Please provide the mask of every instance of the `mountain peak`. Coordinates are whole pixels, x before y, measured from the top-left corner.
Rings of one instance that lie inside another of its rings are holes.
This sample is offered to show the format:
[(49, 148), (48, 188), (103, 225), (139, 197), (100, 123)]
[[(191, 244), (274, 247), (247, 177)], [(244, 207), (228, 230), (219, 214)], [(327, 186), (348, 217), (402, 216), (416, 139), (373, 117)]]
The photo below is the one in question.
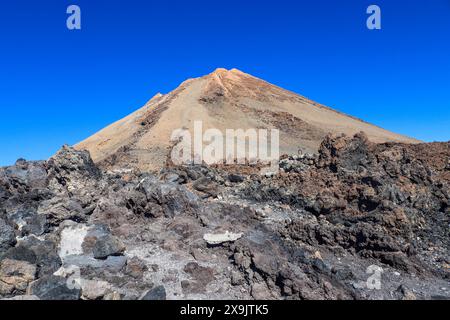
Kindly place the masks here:
[(230, 69), (222, 68), (218, 68), (214, 70), (210, 75), (217, 75), (221, 76), (234, 74), (235, 75), (246, 75), (251, 76), (235, 68)]
[(133, 166), (143, 170), (157, 170), (164, 166), (173, 147), (171, 139), (173, 132), (179, 129), (185, 129), (193, 132), (194, 123), (200, 121), (203, 125), (203, 130), (214, 129), (224, 132), (228, 129), (278, 129), (280, 133), (280, 154), (316, 153), (327, 133), (352, 135), (364, 131), (371, 142), (402, 142), (413, 143), (418, 141), (388, 131), (331, 109), (236, 69), (217, 68), (214, 72), (202, 77), (188, 80), (175, 90), (165, 95), (157, 95), (141, 109), (109, 126), (77, 145), (77, 149), (87, 149), (91, 154), (94, 161), (109, 167)]
[(212, 73), (213, 74), (219, 74), (228, 73), (229, 71), (228, 69), (224, 68), (219, 68), (215, 69)]

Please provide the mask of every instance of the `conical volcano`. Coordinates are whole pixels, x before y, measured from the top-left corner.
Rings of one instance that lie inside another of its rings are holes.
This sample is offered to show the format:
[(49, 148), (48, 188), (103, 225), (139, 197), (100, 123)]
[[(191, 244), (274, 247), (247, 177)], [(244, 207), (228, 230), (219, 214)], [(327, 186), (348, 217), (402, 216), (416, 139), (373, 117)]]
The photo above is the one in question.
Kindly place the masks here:
[(102, 130), (78, 144), (75, 148), (88, 150), (95, 162), (109, 168), (127, 168), (136, 167), (144, 171), (160, 169), (166, 162), (173, 146), (171, 137), (174, 130), (181, 129), (193, 131), (195, 121), (202, 121), (203, 130), (214, 128), (224, 132), (228, 129), (278, 129), (280, 133), (280, 154), (316, 153), (324, 137), (329, 133), (352, 135), (363, 131), (373, 143), (394, 142), (414, 143), (418, 141), (383, 129), (327, 107), (238, 70), (217, 69), (209, 75), (185, 81), (176, 90), (164, 95), (158, 94), (145, 104), (142, 108)]

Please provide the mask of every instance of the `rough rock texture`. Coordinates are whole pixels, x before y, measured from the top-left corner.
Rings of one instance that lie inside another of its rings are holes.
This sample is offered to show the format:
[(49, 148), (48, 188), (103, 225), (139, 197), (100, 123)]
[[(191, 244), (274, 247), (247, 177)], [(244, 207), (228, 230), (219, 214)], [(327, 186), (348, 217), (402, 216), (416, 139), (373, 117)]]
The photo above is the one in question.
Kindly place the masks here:
[(18, 261), (12, 260), (5, 258), (0, 263), (0, 294), (6, 295), (11, 294), (24, 293), (27, 288), (29, 283), (35, 279), (36, 273), (36, 266), (29, 263), (25, 261)]
[[(258, 166), (195, 166), (165, 167), (158, 175), (127, 170), (110, 172), (97, 168), (87, 152), (65, 147), (49, 160), (42, 162), (19, 161), (13, 166), (0, 169), (0, 299), (87, 299), (91, 300), (186, 299), (439, 299), (449, 298), (450, 143), (417, 144), (373, 144), (361, 133), (352, 138), (330, 135), (325, 138), (317, 155), (282, 156), (279, 175), (260, 175)], [(240, 235), (225, 240), (208, 243), (211, 235)]]
[(16, 241), (15, 235), (14, 228), (11, 226), (4, 220), (0, 218), (0, 255), (2, 254), (10, 248), (15, 245)]
[(56, 276), (45, 276), (34, 282), (30, 284), (28, 290), (28, 294), (36, 296), (42, 300), (78, 300), (80, 297), (80, 289), (75, 288), (71, 288), (67, 283), (66, 279)]
[(157, 287), (152, 289), (147, 292), (141, 299), (142, 300), (166, 300), (166, 292), (164, 286), (159, 286)]

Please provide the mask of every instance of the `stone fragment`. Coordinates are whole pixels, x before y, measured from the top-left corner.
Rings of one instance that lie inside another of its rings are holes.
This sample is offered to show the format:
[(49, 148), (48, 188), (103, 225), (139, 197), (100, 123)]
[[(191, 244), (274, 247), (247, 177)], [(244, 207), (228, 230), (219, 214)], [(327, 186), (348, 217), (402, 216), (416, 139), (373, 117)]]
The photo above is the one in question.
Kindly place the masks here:
[(81, 282), (82, 298), (90, 300), (98, 300), (104, 297), (111, 289), (111, 285), (107, 282), (106, 281), (88, 280), (83, 279), (79, 282)]
[(164, 286), (160, 285), (148, 291), (144, 294), (140, 300), (166, 300), (166, 291)]
[(79, 300), (81, 296), (81, 289), (71, 286), (69, 282), (65, 278), (57, 276), (52, 275), (41, 278), (31, 283), (27, 291), (27, 295), (34, 295), (38, 297), (42, 300)]
[(111, 235), (106, 235), (99, 238), (96, 242), (93, 249), (94, 258), (99, 259), (105, 259), (110, 256), (118, 256), (123, 255), (124, 251), (125, 251), (125, 247), (121, 241), (117, 238)]
[(19, 292), (25, 292), (26, 289), (29, 283), (35, 279), (36, 274), (37, 270), (36, 265), (31, 264), (25, 261), (20, 261), (8, 259), (3, 259), (0, 263), (0, 295), (6, 295)]
[(0, 219), (0, 256), (6, 251), (10, 248), (14, 246), (16, 244), (16, 240), (14, 230), (14, 228), (8, 224), (7, 223), (6, 221), (1, 218)]

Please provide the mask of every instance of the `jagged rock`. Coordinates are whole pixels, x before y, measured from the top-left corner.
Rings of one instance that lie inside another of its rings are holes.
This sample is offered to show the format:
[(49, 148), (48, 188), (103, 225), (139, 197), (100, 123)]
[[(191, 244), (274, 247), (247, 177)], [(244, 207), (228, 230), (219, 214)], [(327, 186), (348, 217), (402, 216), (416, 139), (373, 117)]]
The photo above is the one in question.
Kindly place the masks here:
[(57, 251), (55, 243), (48, 240), (43, 241), (31, 236), (19, 242), (16, 247), (10, 249), (4, 254), (3, 258), (13, 260), (24, 261), (37, 266), (37, 273), (38, 277), (52, 274), (59, 269), (62, 263)]
[(125, 247), (121, 241), (115, 237), (111, 235), (106, 235), (97, 239), (95, 243), (93, 248), (93, 252), (94, 258), (99, 259), (105, 259), (110, 256), (117, 256), (122, 255), (125, 250)]
[(142, 279), (144, 275), (144, 274), (148, 269), (148, 268), (143, 261), (136, 257), (132, 257), (134, 258), (128, 259), (126, 267), (125, 273), (136, 279)]
[(182, 280), (181, 283), (182, 290), (185, 295), (194, 294), (205, 294), (206, 292), (206, 288), (205, 286), (200, 283), (202, 282), (187, 280)]
[(214, 271), (212, 268), (200, 266), (198, 263), (194, 262), (190, 262), (184, 267), (183, 271), (190, 275), (191, 277), (205, 286), (209, 283), (214, 280)]
[(25, 261), (19, 261), (8, 259), (3, 259), (0, 263), (0, 295), (9, 295), (13, 293), (17, 294), (21, 292), (24, 293), (28, 285), (31, 281), (35, 280), (37, 268), (36, 266)]
[(97, 224), (91, 225), (79, 224), (67, 221), (62, 227), (60, 237), (59, 256), (65, 260), (73, 259), (88, 259), (91, 257), (104, 260), (111, 256), (118, 256), (123, 254), (125, 248), (122, 242), (117, 238), (111, 234), (109, 229), (106, 225)]
[(33, 295), (38, 297), (42, 300), (79, 300), (81, 296), (81, 290), (78, 288), (71, 287), (69, 282), (65, 278), (57, 276), (52, 276), (43, 277), (31, 283), (27, 291), (27, 295)]
[(189, 178), (188, 177), (187, 173), (184, 171), (171, 168), (165, 168), (161, 170), (161, 177), (165, 182), (170, 183), (185, 184)]
[(79, 282), (81, 282), (82, 297), (85, 299), (90, 300), (97, 300), (101, 299), (106, 296), (111, 289), (111, 285), (107, 282), (106, 281), (88, 280), (83, 279)]
[(142, 300), (166, 300), (166, 292), (165, 287), (161, 285), (162, 286), (158, 286), (146, 292), (141, 299)]
[(195, 181), (199, 179), (203, 176), (202, 169), (202, 167), (198, 166), (187, 166), (189, 167), (184, 167), (183, 169), (186, 173), (189, 179), (190, 179), (193, 181)]
[(195, 190), (199, 191), (205, 194), (209, 197), (214, 197), (214, 198), (218, 196), (218, 188), (217, 184), (210, 179), (211, 178), (203, 177), (194, 182), (193, 186)]
[(16, 244), (16, 239), (14, 229), (13, 227), (6, 223), (6, 221), (1, 218), (0, 219), (0, 257), (1, 257), (3, 253)]
[(373, 156), (369, 151), (369, 147), (370, 143), (366, 135), (362, 132), (351, 138), (349, 138), (344, 135), (328, 135), (323, 141), (319, 150), (320, 157), (319, 158), (319, 162), (321, 166), (329, 166), (332, 168), (341, 168), (350, 171), (355, 171), (362, 167), (367, 167), (375, 160)]
[(26, 236), (31, 235), (40, 236), (49, 231), (49, 226), (46, 215), (41, 215), (36, 213), (36, 214), (31, 215), (23, 220), (25, 224), (22, 228), (21, 233)]
[(38, 209), (38, 214), (43, 215), (54, 224), (58, 225), (60, 223), (66, 220), (78, 221), (84, 221), (86, 218), (82, 205), (77, 199), (67, 199), (63, 197), (56, 197), (42, 202)]
[(398, 287), (397, 292), (401, 294), (401, 299), (404, 300), (417, 300), (417, 298), (415, 294), (405, 286), (403, 285), (402, 285)]
[(228, 176), (228, 180), (233, 183), (240, 183), (244, 181), (246, 179), (243, 176), (235, 174), (231, 174)]
[(52, 157), (47, 161), (47, 165), (49, 169), (49, 176), (53, 178), (64, 177), (65, 174), (69, 175), (71, 174), (78, 175), (82, 174), (94, 178), (99, 177), (101, 173), (97, 166), (95, 165), (90, 156), (89, 152), (85, 151), (79, 151), (65, 145)]
[(231, 283), (233, 286), (237, 286), (242, 285), (245, 283), (245, 279), (241, 272), (233, 271), (231, 274)]
[(269, 300), (273, 298), (270, 293), (270, 292), (265, 283), (254, 283), (251, 288), (251, 293), (252, 297), (256, 300)]
[[(183, 186), (172, 183), (161, 183), (156, 181), (151, 177), (147, 177), (139, 184), (139, 188), (145, 195), (148, 202), (155, 203), (159, 206), (166, 217), (173, 217), (182, 213), (186, 210), (194, 211), (198, 204), (198, 197), (191, 193)], [(147, 212), (151, 212), (151, 215), (158, 216), (158, 208), (157, 208), (150, 204), (141, 211)]]
[[(360, 134), (353, 137), (327, 136), (318, 155), (284, 156), (280, 162), (281, 174), (265, 176), (254, 166), (171, 166), (154, 175), (133, 170), (119, 170), (105, 174), (93, 163), (88, 154), (65, 147), (47, 162), (28, 162), (21, 160), (14, 166), (0, 169), (0, 264), (12, 263), (19, 272), (3, 272), (0, 289), (4, 296), (23, 295), (26, 284), (42, 299), (92, 299), (138, 299), (146, 295), (152, 299), (166, 296), (161, 288), (145, 291), (154, 286), (149, 280), (161, 281), (171, 298), (238, 299), (327, 299), (406, 298), (414, 296), (427, 299), (446, 295), (449, 261), (450, 174), (448, 170), (450, 143), (417, 144), (373, 144)], [(376, 264), (384, 269), (382, 289), (375, 291), (366, 289), (367, 267)], [(83, 288), (83, 292), (69, 285), (74, 276)], [(409, 288), (392, 291), (399, 283), (405, 283)], [(29, 277), (31, 266), (35, 268), (34, 278)]]
[(44, 166), (44, 162), (28, 162), (22, 159), (19, 159), (14, 166), (6, 167), (4, 170), (4, 176), (2, 180), (7, 180), (8, 184), (12, 186), (18, 190), (25, 190), (29, 191), (33, 189), (40, 188), (45, 188), (47, 184), (47, 173)]
[(268, 275), (272, 275), (277, 273), (279, 269), (279, 263), (277, 257), (276, 257), (272, 255), (263, 254), (256, 252), (253, 253), (252, 261), (253, 265), (257, 269), (261, 272)]

